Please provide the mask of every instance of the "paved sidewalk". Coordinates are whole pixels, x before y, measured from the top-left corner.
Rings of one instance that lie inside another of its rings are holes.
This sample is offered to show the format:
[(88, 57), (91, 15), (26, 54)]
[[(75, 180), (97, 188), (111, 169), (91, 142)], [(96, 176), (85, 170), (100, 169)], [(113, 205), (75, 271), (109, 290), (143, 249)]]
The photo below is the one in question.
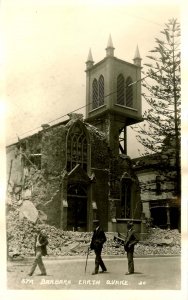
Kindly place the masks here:
[(7, 281), (7, 289), (30, 290), (73, 290), (77, 289), (82, 290), (95, 290), (102, 289), (107, 290), (111, 289), (126, 290), (177, 290), (181, 289), (181, 270), (180, 257), (155, 257), (135, 258), (135, 274), (127, 276), (124, 274), (127, 270), (127, 256), (114, 258), (102, 256), (109, 272), (92, 275), (91, 274), (94, 268), (94, 257), (88, 259), (87, 268), (85, 274), (85, 264), (86, 258), (72, 258), (56, 259), (44, 258), (44, 261), (48, 274), (47, 276), (39, 276), (39, 269), (37, 269), (32, 277), (27, 276), (33, 259), (29, 259), (24, 261), (16, 261), (8, 262)]

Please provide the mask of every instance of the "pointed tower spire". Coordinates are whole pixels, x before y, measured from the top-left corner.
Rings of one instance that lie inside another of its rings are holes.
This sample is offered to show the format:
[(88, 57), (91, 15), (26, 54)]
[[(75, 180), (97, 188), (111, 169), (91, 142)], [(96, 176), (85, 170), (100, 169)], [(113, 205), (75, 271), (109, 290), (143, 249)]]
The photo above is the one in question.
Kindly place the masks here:
[(106, 56), (114, 56), (114, 50), (115, 48), (113, 46), (112, 37), (111, 39), (111, 35), (110, 33), (109, 37), (106, 50)]
[(91, 47), (89, 50), (88, 58), (87, 59), (87, 63), (89, 61), (93, 62), (92, 52), (91, 51)]
[(111, 35), (110, 33), (108, 41), (107, 48), (113, 48), (113, 44), (111, 36)]
[(86, 63), (87, 70), (88, 69), (92, 67), (94, 63), (92, 55), (91, 49), (90, 47), (88, 57)]
[(141, 60), (142, 60), (140, 56), (138, 45), (137, 45), (135, 53), (133, 60), (135, 65), (140, 66), (141, 66)]

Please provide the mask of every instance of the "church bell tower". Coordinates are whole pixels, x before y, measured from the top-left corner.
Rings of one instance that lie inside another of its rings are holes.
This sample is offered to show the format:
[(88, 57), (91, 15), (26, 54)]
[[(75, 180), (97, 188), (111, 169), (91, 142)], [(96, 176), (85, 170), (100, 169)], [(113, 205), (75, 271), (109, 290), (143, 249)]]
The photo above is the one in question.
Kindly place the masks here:
[(141, 100), (141, 60), (138, 47), (136, 49), (135, 55), (132, 63), (119, 59), (114, 56), (114, 49), (111, 37), (110, 35), (109, 38), (106, 50), (106, 57), (97, 63), (95, 65), (93, 60), (91, 50), (89, 52), (88, 58), (86, 62), (86, 121), (106, 133), (110, 149), (111, 149), (114, 155), (119, 155), (120, 153), (127, 154), (127, 135), (126, 130), (127, 126), (135, 124), (142, 121)]

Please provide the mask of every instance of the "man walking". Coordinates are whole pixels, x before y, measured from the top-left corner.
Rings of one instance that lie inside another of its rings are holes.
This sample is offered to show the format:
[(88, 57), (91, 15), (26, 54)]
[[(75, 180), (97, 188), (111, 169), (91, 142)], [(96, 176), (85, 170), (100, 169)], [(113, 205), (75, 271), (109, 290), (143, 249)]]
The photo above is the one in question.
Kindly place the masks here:
[(47, 254), (46, 245), (47, 247), (48, 242), (46, 233), (45, 229), (42, 229), (36, 237), (35, 240), (35, 259), (32, 266), (30, 271), (28, 275), (31, 276), (32, 276), (38, 264), (41, 274), (39, 275), (47, 275), (46, 271), (42, 258), (42, 256), (46, 256)]
[(90, 249), (93, 250), (94, 250), (96, 256), (95, 261), (95, 269), (92, 273), (92, 275), (98, 274), (99, 269), (99, 265), (101, 267), (102, 271), (101, 271), (102, 273), (107, 271), (106, 267), (101, 257), (101, 253), (102, 251), (103, 245), (106, 241), (106, 237), (104, 232), (100, 225), (99, 221), (95, 221), (95, 225), (96, 227), (93, 233), (92, 240), (91, 239)]
[(128, 222), (127, 225), (127, 235), (125, 239), (124, 246), (125, 251), (127, 252), (128, 266), (128, 272), (124, 275), (129, 275), (134, 273), (134, 259), (133, 261), (134, 247), (137, 242), (138, 244), (138, 238), (137, 238), (135, 230), (133, 228), (133, 224), (132, 222)]

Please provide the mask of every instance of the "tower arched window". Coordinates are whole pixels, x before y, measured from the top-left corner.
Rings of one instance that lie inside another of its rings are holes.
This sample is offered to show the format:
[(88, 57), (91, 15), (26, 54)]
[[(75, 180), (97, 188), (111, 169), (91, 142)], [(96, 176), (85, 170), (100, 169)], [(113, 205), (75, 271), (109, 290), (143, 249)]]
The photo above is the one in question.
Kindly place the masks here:
[(101, 75), (100, 74), (99, 81), (99, 85), (98, 83), (99, 87), (99, 106), (103, 105), (104, 103), (104, 77)]
[(125, 93), (124, 94), (125, 82), (124, 77), (121, 73), (119, 76), (118, 74), (117, 81), (117, 104), (124, 105), (125, 105), (124, 101)]
[(92, 85), (92, 108), (94, 109), (98, 107), (98, 83), (96, 79), (94, 79)]
[(80, 124), (75, 124), (71, 129), (68, 135), (67, 140), (67, 171), (69, 172), (78, 164), (80, 164), (85, 171), (87, 172), (87, 158), (88, 150), (86, 133), (85, 132)]
[(133, 81), (132, 81), (131, 77), (128, 77), (126, 81), (126, 106), (129, 107), (133, 107), (133, 84), (132, 86)]

